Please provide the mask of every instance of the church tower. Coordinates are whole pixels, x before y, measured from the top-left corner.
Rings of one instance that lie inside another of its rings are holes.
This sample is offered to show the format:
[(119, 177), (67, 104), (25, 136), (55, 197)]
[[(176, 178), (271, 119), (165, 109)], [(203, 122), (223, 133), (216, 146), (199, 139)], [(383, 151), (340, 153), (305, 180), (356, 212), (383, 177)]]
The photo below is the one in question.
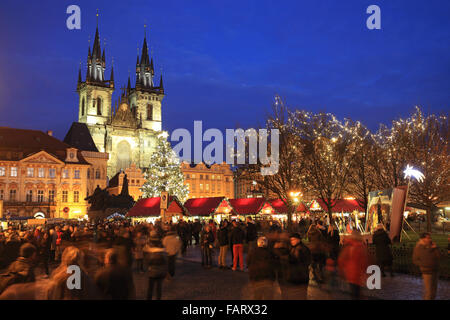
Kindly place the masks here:
[(85, 81), (82, 81), (81, 71), (81, 67), (78, 74), (77, 91), (79, 95), (79, 109), (78, 122), (86, 123), (90, 131), (96, 145), (100, 152), (105, 152), (104, 139), (104, 125), (107, 124), (111, 117), (111, 100), (114, 89), (114, 78), (113, 67), (111, 70), (110, 79), (106, 81), (105, 76), (106, 63), (105, 58), (105, 49), (101, 50), (99, 33), (97, 25), (92, 52), (90, 46), (88, 50), (86, 77)]
[(130, 102), (129, 100), (130, 106), (133, 111), (142, 121), (142, 128), (157, 131), (161, 131), (161, 123), (162, 119), (161, 114), (161, 104), (164, 97), (164, 89), (161, 75), (159, 86), (155, 86), (153, 78), (155, 73), (154, 71), (153, 58), (149, 56), (146, 36), (145, 35), (140, 60), (138, 54), (136, 65), (136, 83), (135, 88), (130, 88)]

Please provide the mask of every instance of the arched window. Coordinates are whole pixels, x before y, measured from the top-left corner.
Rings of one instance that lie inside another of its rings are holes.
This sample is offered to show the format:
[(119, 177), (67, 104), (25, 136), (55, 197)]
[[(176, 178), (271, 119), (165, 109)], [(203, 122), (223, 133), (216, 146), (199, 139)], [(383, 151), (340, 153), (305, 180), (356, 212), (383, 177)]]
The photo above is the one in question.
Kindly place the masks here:
[(98, 97), (97, 100), (97, 115), (102, 115), (102, 101), (100, 97)]
[(85, 110), (85, 99), (84, 96), (82, 100), (81, 111), (81, 115), (84, 116)]
[(100, 171), (101, 170), (97, 169), (95, 175), (95, 179), (100, 179)]
[(147, 120), (153, 120), (153, 105), (151, 104), (147, 104)]

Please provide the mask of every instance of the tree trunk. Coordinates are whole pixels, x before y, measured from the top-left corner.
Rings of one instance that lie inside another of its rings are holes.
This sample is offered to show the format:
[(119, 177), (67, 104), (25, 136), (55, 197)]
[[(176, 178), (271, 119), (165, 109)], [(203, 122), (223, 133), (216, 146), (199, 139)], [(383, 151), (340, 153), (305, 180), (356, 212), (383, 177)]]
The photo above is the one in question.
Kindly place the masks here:
[(426, 213), (427, 217), (427, 232), (432, 232), (432, 207), (427, 207)]

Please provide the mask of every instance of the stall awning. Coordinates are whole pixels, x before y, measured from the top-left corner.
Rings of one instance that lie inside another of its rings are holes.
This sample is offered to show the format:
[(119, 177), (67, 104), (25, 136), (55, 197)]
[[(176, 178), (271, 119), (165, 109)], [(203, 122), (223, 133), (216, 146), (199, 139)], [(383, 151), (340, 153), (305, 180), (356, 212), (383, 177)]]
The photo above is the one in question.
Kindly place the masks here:
[[(160, 216), (161, 211), (160, 206), (161, 201), (160, 197), (149, 198), (141, 199), (130, 209), (126, 215), (126, 217), (155, 217)], [(168, 200), (168, 205), (167, 214), (181, 214), (185, 213), (182, 205), (176, 197), (170, 196)]]
[(195, 198), (189, 199), (185, 202), (184, 207), (188, 211), (190, 216), (209, 216), (215, 213), (218, 208), (222, 206), (227, 204), (225, 197), (211, 197), (209, 198)]
[[(359, 204), (357, 200), (351, 199), (337, 199), (339, 200), (334, 200), (335, 204), (331, 211), (334, 213), (339, 213), (343, 212), (346, 213), (350, 213), (354, 211), (363, 212), (364, 212), (364, 210)], [(316, 199), (318, 200), (314, 200), (310, 207), (311, 210), (317, 210), (319, 205), (321, 211), (326, 211), (328, 210), (326, 205), (324, 201), (321, 199)]]
[(242, 215), (255, 215), (260, 213), (266, 203), (266, 199), (264, 198), (242, 198), (238, 199), (230, 199), (229, 202), (235, 214)]
[[(276, 212), (276, 213), (281, 214), (286, 214), (288, 213), (288, 209), (284, 202), (281, 199), (271, 200), (271, 205)], [(301, 202), (300, 203), (296, 208), (296, 212), (307, 212), (307, 209), (305, 205)]]

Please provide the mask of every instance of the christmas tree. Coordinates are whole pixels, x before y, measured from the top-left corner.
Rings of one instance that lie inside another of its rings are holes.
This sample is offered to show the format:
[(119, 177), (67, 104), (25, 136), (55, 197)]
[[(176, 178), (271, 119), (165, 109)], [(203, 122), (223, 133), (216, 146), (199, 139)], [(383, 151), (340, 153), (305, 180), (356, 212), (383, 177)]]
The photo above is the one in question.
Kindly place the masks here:
[(167, 191), (170, 196), (176, 196), (182, 203), (186, 200), (189, 192), (188, 187), (184, 183), (184, 177), (180, 167), (180, 161), (167, 140), (167, 133), (165, 131), (159, 135), (155, 152), (152, 154), (149, 168), (145, 173), (146, 182), (144, 184), (141, 189), (143, 198), (159, 197), (163, 191)]

